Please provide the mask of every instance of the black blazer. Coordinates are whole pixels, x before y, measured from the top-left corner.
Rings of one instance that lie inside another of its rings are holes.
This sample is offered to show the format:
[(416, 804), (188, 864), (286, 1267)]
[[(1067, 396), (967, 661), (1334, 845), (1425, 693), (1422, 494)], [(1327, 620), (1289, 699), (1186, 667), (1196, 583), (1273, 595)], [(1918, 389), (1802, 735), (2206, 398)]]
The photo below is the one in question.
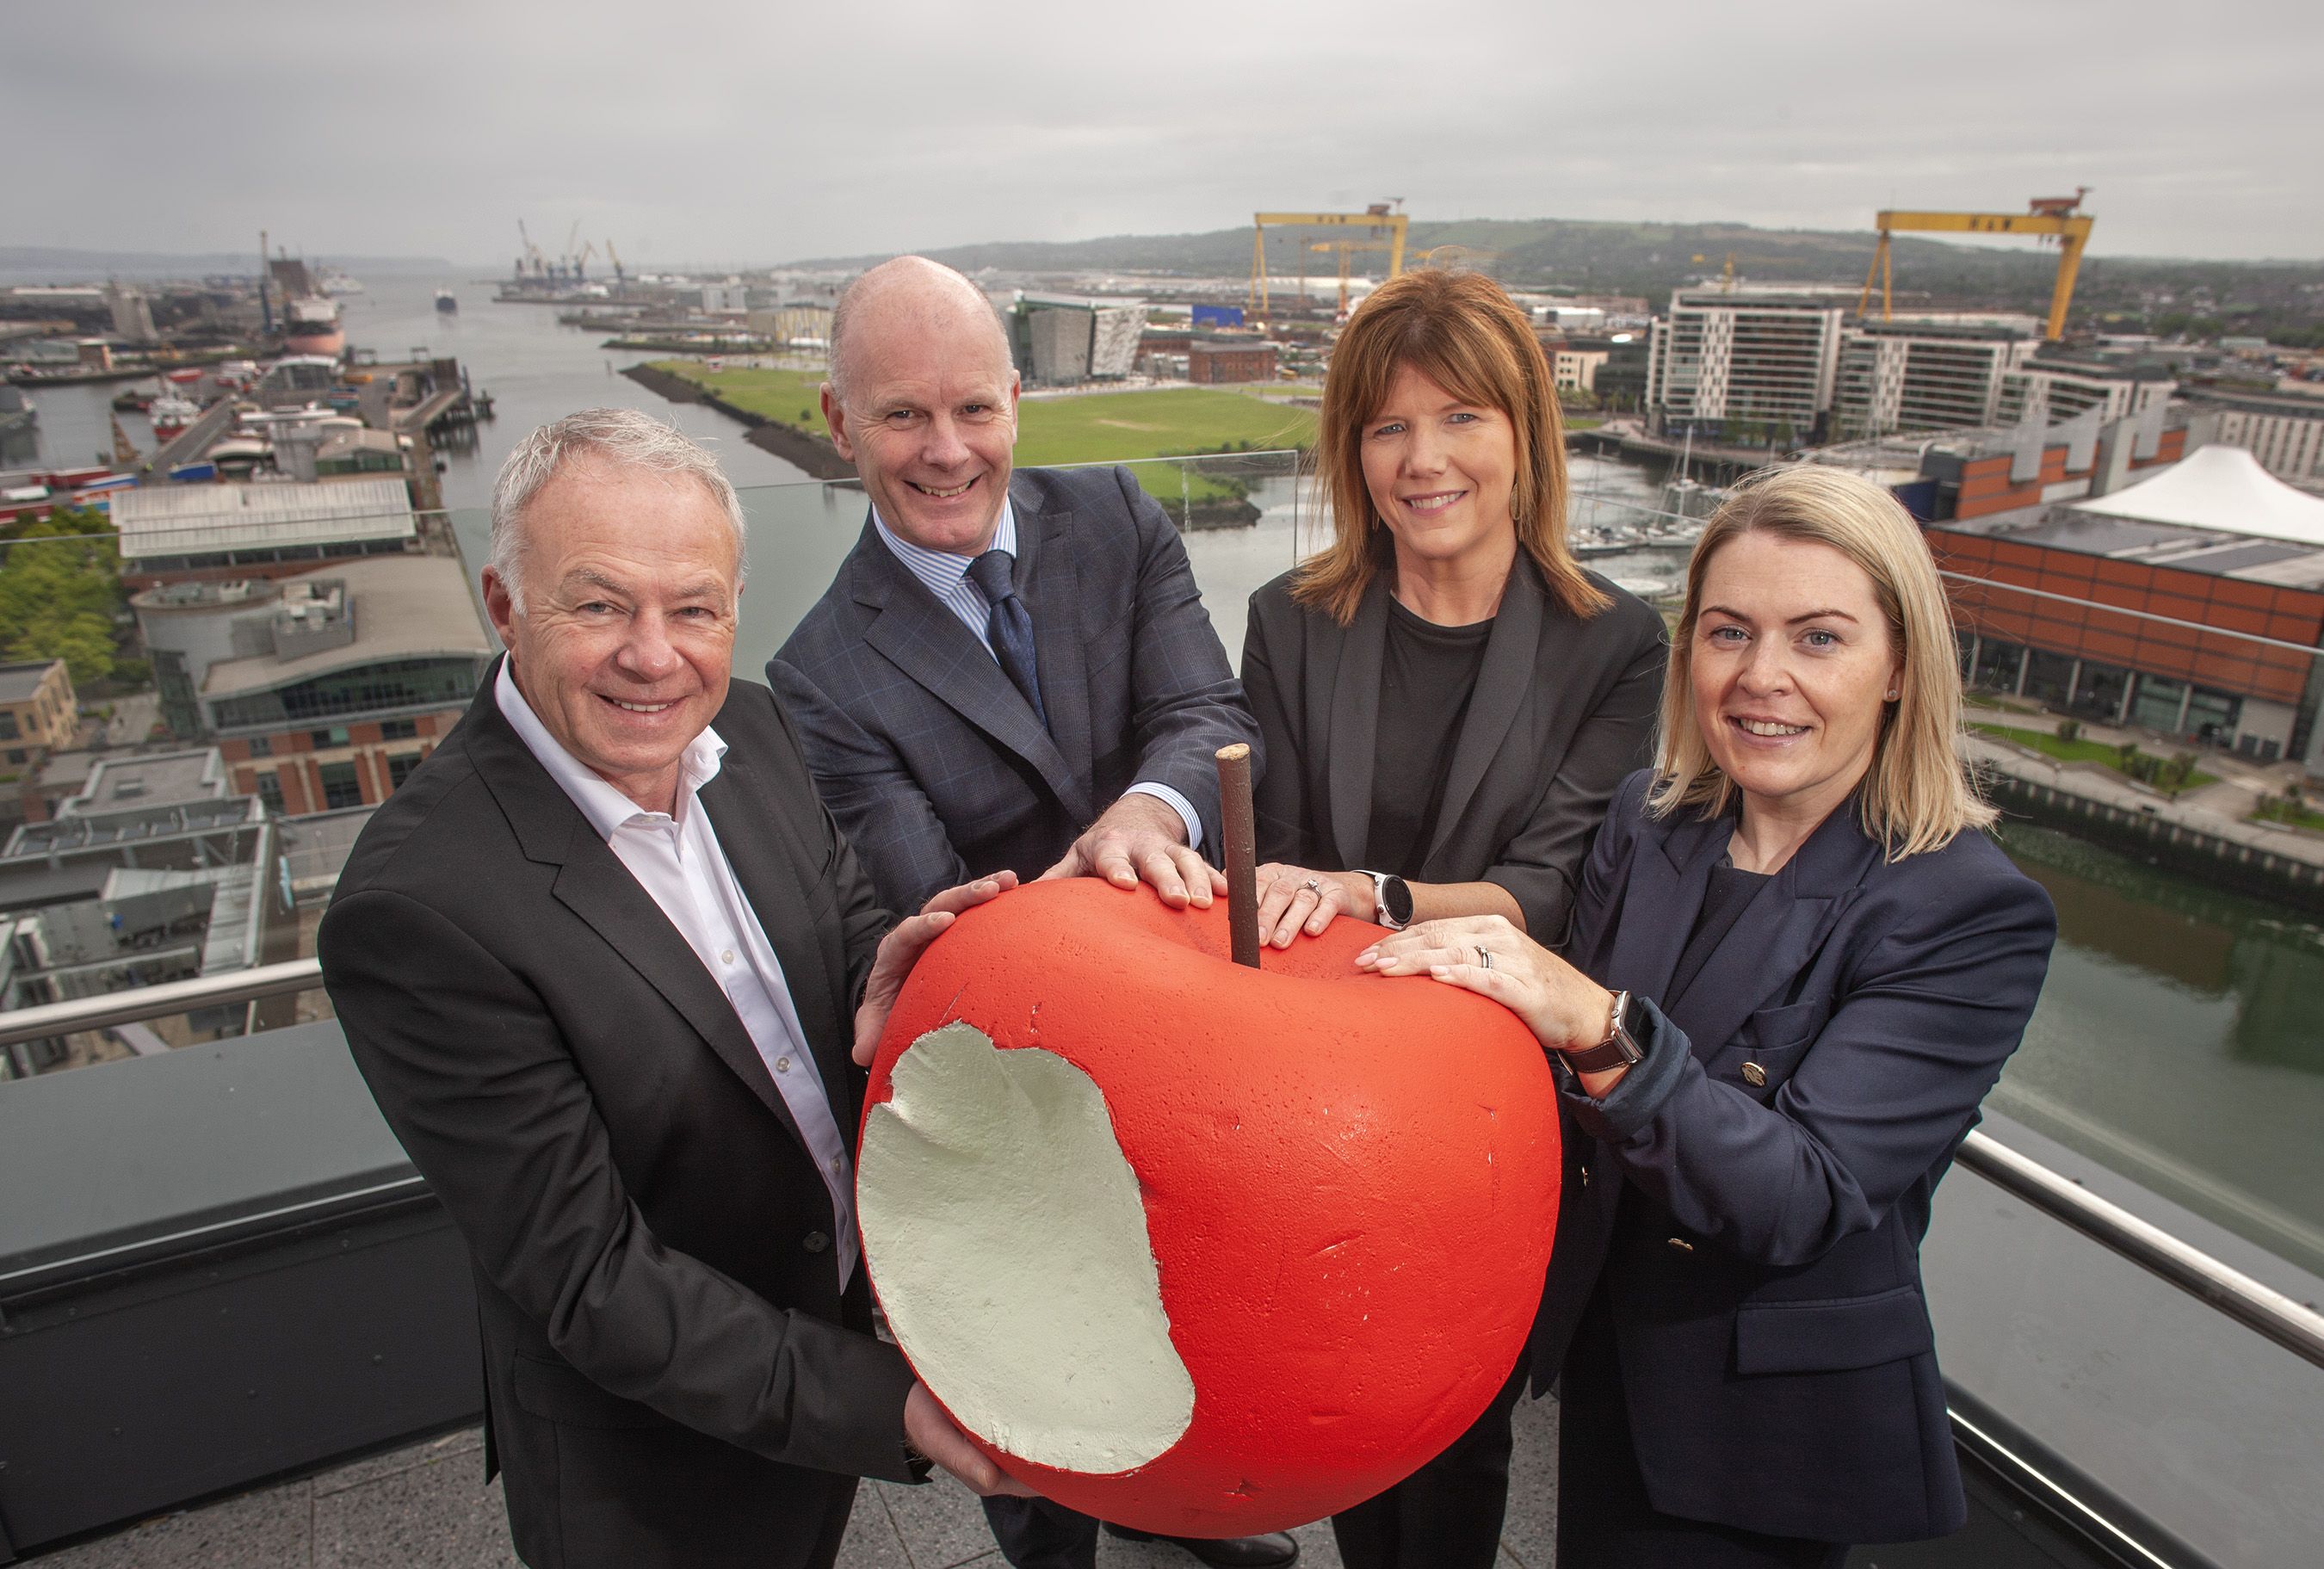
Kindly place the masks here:
[[(532, 1567), (807, 1564), (844, 1529), (856, 1474), (907, 1480), (900, 1409), (912, 1379), (897, 1350), (874, 1339), (862, 1267), (844, 1297), (835, 1266), (833, 1211), (818, 1172), (742, 1025), (696, 955), (519, 738), (493, 698), (497, 663), (462, 723), (377, 812), (355, 844), (319, 934), (322, 971), (352, 1051), (391, 1126), (469, 1243), (478, 1290), (490, 1442), (502, 1471), (516, 1549)], [(853, 998), (889, 919), (817, 799), (786, 721), (763, 687), (737, 681), (714, 724), (730, 748), (701, 799), (776, 951), (838, 1122), (851, 1134), (860, 1114), (863, 1076), (848, 1062)]]
[(933, 892), (1004, 868), (1038, 876), (1132, 782), (1170, 785), (1196, 806), (1211, 860), (1221, 856), (1215, 751), (1258, 735), (1204, 607), (1175, 526), (1124, 468), (1071, 470), (1018, 470), (1010, 485), (1019, 547), (1014, 579), (1032, 622), (1047, 729), (975, 636), (895, 558), (869, 522), (832, 584), (766, 669), (769, 682), (796, 718), (818, 786), (886, 902), (914, 910)]
[[(1839, 1542), (1915, 1540), (1956, 1530), (1966, 1516), (1918, 1265), (1934, 1189), (2024, 1029), (2045, 975), (2056, 923), (2050, 899), (1982, 834), (1964, 832), (1944, 849), (1891, 863), (1860, 827), (1853, 799), (1836, 810), (1758, 893), (1676, 1002), (1655, 1012), (1646, 1058), (1600, 1103), (1563, 1074), (1576, 1140), (1536, 1345), (1537, 1380), (1554, 1368), (1601, 1268), (1609, 1291), (1636, 1449), (1649, 1497), (1662, 1511), (1766, 1533)], [(1625, 780), (1589, 862), (1570, 959), (1600, 983), (1662, 1002), (1734, 819), (1645, 816), (1645, 772)]]
[[(1434, 882), (1495, 881), (1508, 890), (1525, 914), (1527, 932), (1547, 946), (1563, 942), (1581, 864), (1618, 781), (1649, 760), (1666, 655), (1664, 624), (1652, 608), (1593, 573), (1590, 580), (1614, 602), (1590, 620), (1578, 620), (1552, 602), (1536, 564), (1520, 550), (1500, 605), (1454, 752), (1443, 806), (1420, 881)], [(1369, 842), (1389, 592), (1387, 574), (1376, 577), (1349, 626), (1291, 599), (1289, 573), (1253, 594), (1240, 673), (1264, 741), (1265, 767), (1255, 793), (1259, 856), (1335, 872), (1371, 866)]]

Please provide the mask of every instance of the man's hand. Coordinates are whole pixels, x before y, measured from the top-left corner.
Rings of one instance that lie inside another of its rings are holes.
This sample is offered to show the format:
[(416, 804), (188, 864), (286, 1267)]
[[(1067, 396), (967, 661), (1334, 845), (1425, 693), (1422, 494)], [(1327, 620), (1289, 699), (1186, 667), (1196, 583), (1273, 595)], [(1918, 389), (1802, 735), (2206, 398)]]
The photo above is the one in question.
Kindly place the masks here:
[(1139, 792), (1124, 795), (1075, 841), (1058, 862), (1043, 872), (1040, 881), (1079, 876), (1097, 876), (1123, 890), (1134, 889), (1141, 880), (1153, 887), (1166, 906), (1204, 909), (1227, 892), (1226, 878), (1185, 844), (1185, 825), (1173, 807), (1154, 796)]
[(914, 1449), (981, 1496), (1038, 1497), (1032, 1490), (1000, 1470), (982, 1452), (976, 1448), (945, 1414), (924, 1384), (915, 1381), (908, 1395), (904, 1411), (905, 1435)]
[(869, 1067), (900, 988), (923, 950), (963, 912), (1017, 886), (1016, 873), (1007, 869), (983, 879), (932, 895), (919, 914), (902, 921), (881, 941), (855, 1019), (853, 1057), (857, 1066)]

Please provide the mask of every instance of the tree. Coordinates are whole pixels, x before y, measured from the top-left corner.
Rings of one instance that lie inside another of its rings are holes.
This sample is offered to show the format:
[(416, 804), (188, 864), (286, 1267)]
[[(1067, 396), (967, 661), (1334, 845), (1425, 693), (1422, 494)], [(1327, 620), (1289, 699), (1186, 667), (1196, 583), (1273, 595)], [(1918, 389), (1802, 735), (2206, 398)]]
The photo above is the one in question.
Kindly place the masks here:
[(5, 562), (0, 562), (0, 647), (11, 660), (65, 659), (75, 685), (103, 678), (114, 671), (116, 649), (112, 627), (121, 605), (116, 551), (106, 516), (88, 510), (58, 509), (47, 520), (28, 526), (5, 545)]

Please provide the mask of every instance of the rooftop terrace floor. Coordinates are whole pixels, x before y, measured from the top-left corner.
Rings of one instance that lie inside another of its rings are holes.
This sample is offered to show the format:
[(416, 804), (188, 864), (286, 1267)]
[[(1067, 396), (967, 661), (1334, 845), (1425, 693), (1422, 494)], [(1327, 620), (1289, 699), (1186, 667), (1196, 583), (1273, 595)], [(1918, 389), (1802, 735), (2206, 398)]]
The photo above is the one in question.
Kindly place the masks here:
[[(325, 1472), (143, 1522), (108, 1537), (38, 1557), (42, 1569), (517, 1569), (498, 1481), (484, 1485), (480, 1430), (472, 1427)], [(860, 1491), (838, 1569), (1005, 1569), (974, 1497), (942, 1477), (924, 1488), (868, 1483)], [(1554, 1398), (1546, 1398), (1517, 1407), (1510, 1508), (1499, 1560), (1509, 1569), (1550, 1569), (1554, 1555)], [(1191, 1569), (1196, 1561), (1178, 1548), (1104, 1538), (1098, 1552), (1101, 1569)], [(1303, 1569), (1342, 1569), (1328, 1525), (1321, 1522), (1297, 1530)]]

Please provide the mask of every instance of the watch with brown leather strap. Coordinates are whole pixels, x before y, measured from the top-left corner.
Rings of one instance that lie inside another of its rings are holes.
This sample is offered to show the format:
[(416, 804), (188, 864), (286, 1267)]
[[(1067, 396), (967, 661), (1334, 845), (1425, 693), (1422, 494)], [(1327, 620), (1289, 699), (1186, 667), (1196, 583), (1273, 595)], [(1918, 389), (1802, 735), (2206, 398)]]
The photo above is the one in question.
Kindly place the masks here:
[(1646, 1027), (1642, 1001), (1626, 989), (1615, 994), (1607, 1033), (1603, 1039), (1591, 1047), (1562, 1051), (1568, 1066), (1580, 1073), (1600, 1072), (1637, 1064), (1646, 1056), (1638, 1038)]

